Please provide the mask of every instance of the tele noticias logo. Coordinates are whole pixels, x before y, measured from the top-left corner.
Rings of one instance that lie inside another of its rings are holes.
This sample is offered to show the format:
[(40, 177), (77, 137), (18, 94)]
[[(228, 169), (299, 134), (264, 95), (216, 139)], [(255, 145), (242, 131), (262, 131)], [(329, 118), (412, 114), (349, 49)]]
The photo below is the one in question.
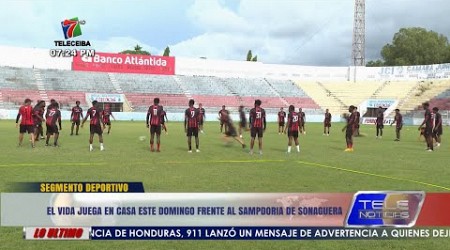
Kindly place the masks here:
[(67, 39), (80, 36), (82, 35), (81, 26), (82, 25), (86, 24), (85, 20), (79, 20), (78, 17), (75, 17), (70, 19), (65, 19), (65, 20), (61, 22), (61, 24), (65, 39)]

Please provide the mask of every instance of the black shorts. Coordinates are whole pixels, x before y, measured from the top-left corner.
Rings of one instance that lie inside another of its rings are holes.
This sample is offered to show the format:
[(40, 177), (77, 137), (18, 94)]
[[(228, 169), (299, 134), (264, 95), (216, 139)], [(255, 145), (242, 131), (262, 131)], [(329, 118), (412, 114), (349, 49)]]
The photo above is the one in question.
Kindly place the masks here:
[(95, 134), (102, 135), (103, 131), (101, 126), (99, 125), (101, 124), (95, 125), (91, 124), (90, 127), (90, 134)]
[(433, 135), (433, 131), (431, 127), (425, 127), (424, 132), (424, 136), (428, 137), (426, 136), (431, 136)]
[(438, 136), (442, 135), (442, 131), (443, 133), (442, 128), (443, 127), (436, 129), (433, 131), (433, 136)]
[(305, 122), (301, 121), (300, 123), (300, 127), (304, 127), (305, 126)]
[(382, 124), (378, 124), (376, 125), (377, 129), (383, 129), (384, 127), (384, 125)]
[(331, 122), (324, 122), (324, 127), (331, 127)]
[(29, 134), (34, 133), (34, 126), (32, 125), (26, 125), (20, 124), (19, 129), (19, 131), (22, 135), (23, 133), (27, 133)]
[(187, 131), (187, 136), (193, 136), (197, 137), (198, 135), (198, 128), (188, 128)]
[(285, 125), (285, 122), (279, 122), (279, 126), (282, 127), (286, 126)]
[(247, 127), (246, 122), (247, 121), (241, 121), (240, 124), (241, 129), (242, 128), (246, 128)]
[(261, 127), (252, 127), (251, 130), (251, 136), (252, 138), (256, 137), (257, 134), (258, 136), (258, 138), (262, 138), (263, 136), (263, 128)]
[(224, 125), (224, 121), (220, 120), (220, 124), (221, 126)]
[(199, 119), (199, 125), (203, 125), (204, 121), (202, 118), (200, 121)]
[(237, 135), (237, 133), (234, 127), (230, 127), (229, 126), (228, 131), (225, 132), (225, 135), (233, 137), (236, 137)]
[(346, 129), (346, 138), (352, 138), (353, 134), (354, 134), (354, 130), (353, 128), (348, 126)]
[(59, 134), (58, 126), (56, 124), (54, 125), (50, 125), (46, 124), (46, 134), (48, 135)]
[(402, 129), (402, 125), (398, 126), (396, 126), (397, 131), (398, 130), (401, 130)]
[(156, 133), (158, 135), (162, 134), (161, 133), (161, 126), (155, 125), (151, 125), (150, 128), (150, 134), (154, 134)]
[(289, 128), (288, 131), (288, 137), (292, 137), (291, 136), (295, 138), (298, 138), (299, 131), (298, 130), (296, 131), (291, 131)]
[(76, 119), (78, 120), (72, 120), (72, 124), (79, 126), (80, 124), (80, 119)]
[(110, 126), (111, 125), (111, 121), (110, 120), (106, 120), (102, 122), (104, 123), (102, 124)]
[(356, 123), (355, 128), (358, 129), (360, 128), (360, 124), (358, 123)]

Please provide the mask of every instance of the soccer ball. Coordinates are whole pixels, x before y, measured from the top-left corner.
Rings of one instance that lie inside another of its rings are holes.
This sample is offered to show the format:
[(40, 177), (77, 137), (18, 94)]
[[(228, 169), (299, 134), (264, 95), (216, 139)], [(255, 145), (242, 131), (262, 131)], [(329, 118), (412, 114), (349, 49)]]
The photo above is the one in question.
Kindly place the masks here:
[(144, 141), (146, 138), (146, 136), (140, 136), (139, 139), (140, 141)]

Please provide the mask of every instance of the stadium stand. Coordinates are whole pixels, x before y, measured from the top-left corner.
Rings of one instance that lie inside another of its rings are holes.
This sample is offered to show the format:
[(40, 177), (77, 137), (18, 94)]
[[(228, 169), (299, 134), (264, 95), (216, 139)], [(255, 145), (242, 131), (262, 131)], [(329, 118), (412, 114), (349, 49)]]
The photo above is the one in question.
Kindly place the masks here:
[(446, 92), (450, 89), (450, 80), (434, 80), (432, 81), (421, 81), (416, 83), (414, 88), (404, 100), (404, 101), (399, 103), (399, 109), (404, 111), (411, 110), (420, 109), (420, 104), (428, 100), (432, 102), (434, 98), (443, 99), (440, 97), (444, 97)]
[(351, 105), (355, 105), (357, 106), (361, 104), (365, 100), (369, 97), (373, 95), (375, 91), (379, 88), (382, 83), (378, 82), (358, 81), (360, 82), (321, 82), (324, 87), (327, 91), (331, 93), (337, 98), (342, 101), (343, 105), (347, 107)]
[(295, 83), (311, 98), (323, 109), (329, 109), (332, 114), (340, 114), (345, 112), (346, 107), (337, 99), (328, 92), (316, 82), (300, 81), (296, 81)]
[(98, 93), (116, 93), (116, 91), (109, 79), (108, 74), (104, 73), (90, 72), (70, 71), (64, 70), (41, 70), (42, 79), (46, 90), (71, 91), (80, 91)]

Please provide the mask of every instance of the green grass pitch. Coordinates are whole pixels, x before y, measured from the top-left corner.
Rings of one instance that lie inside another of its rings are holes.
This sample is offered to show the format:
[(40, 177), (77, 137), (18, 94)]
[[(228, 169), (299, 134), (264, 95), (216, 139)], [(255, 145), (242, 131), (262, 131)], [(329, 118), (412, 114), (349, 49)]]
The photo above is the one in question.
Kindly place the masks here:
[[(101, 153), (96, 140), (94, 152), (88, 152), (88, 127), (82, 128), (80, 136), (69, 136), (70, 124), (63, 121), (59, 148), (45, 147), (41, 141), (34, 150), (27, 144), (17, 148), (17, 130), (13, 121), (1, 120), (0, 125), (0, 179), (0, 191), (10, 192), (10, 182), (43, 181), (143, 181), (146, 192), (352, 192), (363, 190), (423, 190), (429, 192), (450, 192), (450, 149), (445, 126), (442, 146), (433, 152), (425, 152), (425, 143), (419, 140), (417, 127), (404, 127), (401, 142), (394, 142), (394, 127), (385, 126), (383, 139), (376, 140), (374, 126), (364, 124), (360, 130), (364, 136), (355, 138), (355, 152), (344, 153), (345, 144), (344, 135), (341, 131), (343, 124), (333, 124), (330, 137), (323, 136), (322, 124), (306, 123), (307, 134), (300, 137), (301, 153), (297, 154), (294, 147), (291, 154), (287, 156), (287, 136), (277, 134), (277, 124), (270, 123), (264, 137), (264, 155), (248, 155), (248, 147), (244, 151), (237, 142), (227, 146), (222, 142), (218, 122), (206, 123), (205, 134), (200, 135), (200, 153), (188, 154), (186, 139), (181, 123), (168, 122), (169, 135), (162, 135), (162, 153), (150, 153), (148, 143), (149, 136), (144, 122), (113, 122), (111, 135), (105, 135), (105, 151)], [(22, 228), (0, 228), (0, 249), (96, 249), (100, 248), (115, 249), (334, 249), (448, 249), (450, 239), (385, 240), (291, 241), (107, 241), (100, 242), (86, 241), (81, 242), (55, 241), (38, 242), (22, 240)], [(244, 136), (248, 146), (249, 133)], [(146, 140), (140, 141), (139, 136), (146, 136)]]

